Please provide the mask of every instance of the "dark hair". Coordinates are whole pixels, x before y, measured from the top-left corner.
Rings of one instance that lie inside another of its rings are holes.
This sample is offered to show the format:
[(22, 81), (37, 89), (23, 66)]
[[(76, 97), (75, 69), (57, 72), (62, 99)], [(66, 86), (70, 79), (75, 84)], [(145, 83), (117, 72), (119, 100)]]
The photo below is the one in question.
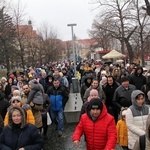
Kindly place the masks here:
[(141, 93), (139, 94), (135, 97), (136, 100), (139, 99), (139, 98), (142, 94), (143, 96), (145, 95)]
[(121, 83), (127, 81), (129, 81), (129, 78), (126, 76), (125, 76), (121, 78)]
[(92, 83), (95, 81), (99, 82), (98, 81), (98, 79), (94, 78), (92, 81)]
[(53, 81), (54, 82), (55, 81), (59, 81), (60, 83), (60, 80), (59, 79), (55, 77)]
[(114, 82), (115, 80), (115, 78), (111, 75), (107, 76), (107, 79), (110, 78), (112, 78)]

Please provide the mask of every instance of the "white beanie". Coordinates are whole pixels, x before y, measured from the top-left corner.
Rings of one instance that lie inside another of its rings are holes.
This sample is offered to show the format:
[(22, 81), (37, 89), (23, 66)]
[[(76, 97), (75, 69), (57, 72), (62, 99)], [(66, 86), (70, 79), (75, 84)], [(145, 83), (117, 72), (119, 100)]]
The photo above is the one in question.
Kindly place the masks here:
[(104, 81), (108, 78), (104, 76), (103, 76), (102, 79), (102, 81)]
[(102, 74), (106, 75), (106, 71), (104, 70), (102, 71), (101, 72), (101, 76)]
[(11, 99), (11, 103), (14, 103), (12, 102), (16, 100), (20, 102), (21, 102), (21, 97), (19, 96), (13, 96)]
[(1, 81), (3, 80), (7, 81), (7, 80), (4, 76), (3, 78), (2, 76)]

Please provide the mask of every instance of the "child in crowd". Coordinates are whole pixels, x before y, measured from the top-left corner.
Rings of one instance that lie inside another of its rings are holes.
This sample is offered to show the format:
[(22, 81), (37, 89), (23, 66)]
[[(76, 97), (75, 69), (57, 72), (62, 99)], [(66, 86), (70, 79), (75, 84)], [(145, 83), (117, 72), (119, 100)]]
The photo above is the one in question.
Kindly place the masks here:
[(89, 96), (87, 101), (84, 101), (86, 102), (82, 105), (80, 117), (81, 117), (82, 114), (86, 113), (86, 109), (89, 103), (92, 98), (98, 98), (99, 96), (98, 91), (96, 89), (92, 89), (90, 92), (90, 96)]
[(44, 89), (42, 89), (42, 85), (38, 83), (36, 79), (32, 79), (34, 80), (29, 81), (29, 85), (31, 89), (29, 93), (28, 100), (27, 99), (27, 104), (30, 104), (30, 102), (34, 102), (32, 103), (39, 105), (43, 105), (43, 97)]
[(117, 142), (124, 150), (128, 150), (128, 138), (127, 129), (125, 117), (126, 116), (126, 112), (127, 108), (125, 108), (121, 111), (120, 115), (121, 119), (117, 122)]

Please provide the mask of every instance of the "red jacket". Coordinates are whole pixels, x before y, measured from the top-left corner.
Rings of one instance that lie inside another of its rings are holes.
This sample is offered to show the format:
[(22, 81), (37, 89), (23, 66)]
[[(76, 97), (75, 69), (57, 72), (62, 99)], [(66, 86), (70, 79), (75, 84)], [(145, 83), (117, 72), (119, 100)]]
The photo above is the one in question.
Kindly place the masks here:
[(113, 117), (109, 114), (108, 115), (106, 107), (103, 103), (103, 108), (101, 113), (98, 119), (94, 122), (91, 118), (88, 112), (82, 115), (82, 116), (79, 123), (76, 128), (72, 138), (73, 141), (78, 140), (80, 140), (80, 137), (82, 136), (83, 132), (86, 138), (86, 144), (87, 150), (111, 150), (115, 149), (115, 148), (117, 141), (117, 134), (115, 122)]

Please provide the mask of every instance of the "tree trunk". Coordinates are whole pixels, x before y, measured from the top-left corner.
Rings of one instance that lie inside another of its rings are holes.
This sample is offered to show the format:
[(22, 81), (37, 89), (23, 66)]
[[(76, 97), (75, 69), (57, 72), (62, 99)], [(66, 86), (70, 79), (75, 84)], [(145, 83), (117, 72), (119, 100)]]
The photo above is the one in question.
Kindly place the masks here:
[(21, 49), (21, 60), (23, 71), (25, 69), (24, 56), (24, 47), (23, 49), (22, 45), (20, 45)]
[(8, 50), (6, 46), (6, 41), (3, 40), (4, 50), (5, 58), (6, 62), (6, 66), (7, 72), (10, 72), (10, 64), (9, 59)]
[(130, 43), (128, 39), (126, 38), (124, 38), (124, 39), (127, 49), (129, 56), (129, 62), (132, 63), (133, 61), (134, 55), (131, 44)]

